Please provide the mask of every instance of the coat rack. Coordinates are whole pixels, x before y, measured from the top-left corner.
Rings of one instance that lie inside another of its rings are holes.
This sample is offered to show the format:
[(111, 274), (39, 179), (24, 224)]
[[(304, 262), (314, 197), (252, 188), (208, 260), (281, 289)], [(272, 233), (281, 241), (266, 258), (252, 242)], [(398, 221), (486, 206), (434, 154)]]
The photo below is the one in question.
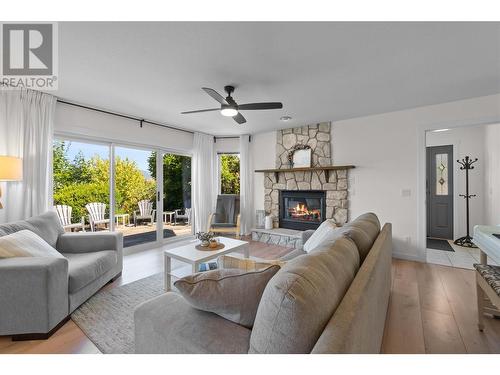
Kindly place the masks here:
[(460, 170), (465, 170), (466, 176), (466, 195), (460, 194), (459, 196), (466, 198), (466, 224), (467, 232), (466, 236), (460, 238), (454, 241), (454, 244), (465, 247), (476, 248), (477, 246), (472, 242), (472, 238), (469, 234), (469, 199), (477, 196), (474, 194), (469, 194), (469, 170), (474, 169), (473, 164), (479, 160), (476, 157), (473, 161), (469, 156), (465, 156), (465, 158), (461, 160), (456, 161), (461, 165)]

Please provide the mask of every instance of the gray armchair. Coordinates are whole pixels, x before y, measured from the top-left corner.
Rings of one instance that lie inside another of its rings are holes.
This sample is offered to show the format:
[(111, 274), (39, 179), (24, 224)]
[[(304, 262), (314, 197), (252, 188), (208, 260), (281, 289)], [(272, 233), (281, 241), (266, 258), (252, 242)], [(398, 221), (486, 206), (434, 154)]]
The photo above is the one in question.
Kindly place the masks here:
[(207, 232), (211, 232), (225, 234), (232, 234), (239, 238), (240, 234), (240, 196), (232, 194), (222, 194), (217, 197), (216, 212), (209, 215), (207, 228)]
[(43, 215), (14, 223), (0, 225), (0, 237), (25, 229), (31, 230), (60, 252), (65, 258), (33, 257), (23, 257), (0, 259), (0, 335), (13, 335), (14, 340), (47, 338), (59, 328), (69, 317), (72, 312), (108, 282), (120, 276), (122, 269), (123, 234), (119, 233), (102, 232), (98, 233), (83, 232), (75, 233), (65, 233), (55, 212), (48, 212)]

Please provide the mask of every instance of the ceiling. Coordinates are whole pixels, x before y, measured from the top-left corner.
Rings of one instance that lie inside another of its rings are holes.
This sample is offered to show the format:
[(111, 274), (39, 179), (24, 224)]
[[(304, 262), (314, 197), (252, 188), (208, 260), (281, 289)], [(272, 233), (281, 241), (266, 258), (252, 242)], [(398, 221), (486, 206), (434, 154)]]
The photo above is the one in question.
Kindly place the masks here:
[[(131, 22), (77, 23), (59, 23), (59, 91), (55, 94), (68, 100), (166, 123), (170, 125), (217, 135), (231, 135), (253, 133), (323, 121), (333, 121), (492, 94), (500, 92), (500, 23), (291, 23), (287, 22), (257, 23), (174, 22), (156, 23)], [(283, 101), (284, 108), (280, 110), (242, 112), (248, 122), (241, 125), (217, 112), (181, 115), (183, 111), (218, 107), (216, 102), (200, 89), (210, 87), (222, 93), (226, 84), (237, 86), (233, 96), (238, 103), (262, 101)], [(285, 123), (278, 119), (284, 115), (292, 116), (292, 120)]]

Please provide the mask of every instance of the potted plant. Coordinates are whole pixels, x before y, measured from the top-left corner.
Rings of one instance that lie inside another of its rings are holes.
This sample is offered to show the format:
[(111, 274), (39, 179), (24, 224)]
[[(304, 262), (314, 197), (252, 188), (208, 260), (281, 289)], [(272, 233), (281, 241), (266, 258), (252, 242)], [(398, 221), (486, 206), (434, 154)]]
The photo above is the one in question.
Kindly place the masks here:
[(210, 244), (210, 240), (215, 237), (215, 234), (212, 232), (198, 232), (195, 237), (201, 241), (201, 246), (206, 247), (208, 247)]

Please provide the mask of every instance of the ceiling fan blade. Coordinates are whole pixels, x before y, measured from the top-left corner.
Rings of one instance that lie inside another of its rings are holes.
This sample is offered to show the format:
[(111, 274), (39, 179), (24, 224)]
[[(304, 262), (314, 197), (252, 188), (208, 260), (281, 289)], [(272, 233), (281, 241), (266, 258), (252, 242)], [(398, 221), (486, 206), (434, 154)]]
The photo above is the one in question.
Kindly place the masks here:
[(220, 108), (216, 108), (212, 109), (208, 109), (200, 110), (189, 111), (181, 112), (181, 114), (185, 114), (198, 113), (205, 112), (216, 111), (220, 111)]
[(240, 114), (242, 113), (238, 113), (238, 114), (233, 117), (233, 118), (238, 124), (242, 124), (246, 122), (246, 119)]
[(281, 102), (265, 102), (261, 103), (250, 103), (239, 105), (238, 104), (238, 109), (241, 110), (260, 110), (275, 109), (279, 109), (283, 108), (283, 106)]
[(221, 104), (229, 104), (222, 95), (221, 95), (216, 91), (210, 88), (204, 88), (206, 87), (202, 88), (206, 93)]

